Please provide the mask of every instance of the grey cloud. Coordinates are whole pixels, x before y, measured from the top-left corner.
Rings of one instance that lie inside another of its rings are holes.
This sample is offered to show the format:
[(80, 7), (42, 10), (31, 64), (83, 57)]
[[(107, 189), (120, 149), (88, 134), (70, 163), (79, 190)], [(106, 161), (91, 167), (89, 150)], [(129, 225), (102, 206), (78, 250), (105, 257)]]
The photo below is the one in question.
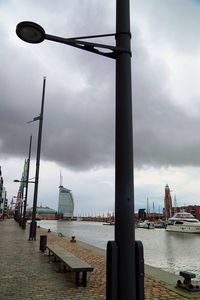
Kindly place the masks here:
[(170, 45), (178, 51), (188, 53), (199, 52), (200, 45), (198, 35), (199, 37), (199, 22), (200, 6), (199, 1), (194, 1), (182, 0), (181, 2), (177, 0), (170, 0), (166, 1), (152, 0), (150, 1), (142, 0), (140, 1), (136, 1), (132, 4), (133, 8), (132, 12), (134, 17), (134, 11), (138, 14), (140, 19), (145, 21), (149, 31), (151, 32), (151, 38), (156, 44), (158, 40)]
[[(199, 155), (200, 141), (198, 137), (198, 129), (200, 125), (198, 110), (196, 116), (192, 115), (176, 104), (170, 92), (168, 85), (168, 71), (163, 63), (159, 64), (151, 58), (151, 61), (141, 45), (140, 40), (136, 40), (135, 53), (135, 62), (133, 65), (133, 81), (134, 125), (135, 165), (140, 166), (144, 164), (151, 165), (199, 165), (200, 161)], [(193, 104), (191, 101), (191, 108)]]
[[(114, 164), (114, 148), (115, 74), (114, 61), (62, 45), (45, 42), (40, 45), (28, 45), (15, 38), (15, 28), (7, 24), (4, 30), (13, 31), (13, 40), (6, 39), (6, 32), (1, 42), (3, 51), (1, 56), (3, 67), (0, 72), (1, 107), (0, 114), (0, 137), (2, 141), (1, 152), (11, 156), (24, 156), (27, 151), (27, 146), (30, 132), (34, 134), (34, 154), (37, 137), (37, 124), (26, 125), (26, 122), (39, 114), (42, 89), (42, 76), (47, 75), (43, 138), (42, 145), (42, 159), (54, 161), (73, 169), (87, 169)], [(148, 165), (199, 165), (200, 161), (198, 153), (200, 144), (198, 137), (199, 120), (197, 116), (190, 115), (174, 103), (168, 86), (169, 72), (163, 60), (156, 61), (149, 57), (139, 30), (134, 24), (133, 33), (133, 93), (134, 139), (135, 161), (136, 166)], [(39, 9), (35, 9), (34, 2), (30, 0), (21, 15), (18, 8), (16, 19), (20, 21), (32, 17), (32, 20), (40, 22), (48, 33), (64, 36), (113, 32), (115, 27), (114, 12), (114, 0), (107, 6), (105, 1), (61, 1), (58, 6), (46, 1), (40, 3)], [(9, 1), (11, 10), (13, 4), (19, 3), (19, 1)]]

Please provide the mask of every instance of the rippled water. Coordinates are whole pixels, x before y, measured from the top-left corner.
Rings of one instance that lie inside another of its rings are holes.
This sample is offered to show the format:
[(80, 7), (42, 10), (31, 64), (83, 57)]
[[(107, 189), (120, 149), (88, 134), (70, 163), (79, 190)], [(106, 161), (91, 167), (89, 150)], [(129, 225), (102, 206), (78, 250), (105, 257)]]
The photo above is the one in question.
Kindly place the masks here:
[[(200, 235), (194, 234), (167, 232), (163, 229), (145, 230), (147, 229), (136, 229), (135, 233), (136, 235), (136, 239), (142, 241), (144, 246), (144, 251), (145, 263), (163, 269), (172, 273), (179, 274), (180, 270), (184, 270), (196, 273), (196, 279), (200, 281), (200, 261), (199, 257), (200, 251)], [(107, 241), (114, 240), (114, 226), (103, 226), (102, 223), (94, 222), (82, 222), (74, 221), (76, 222), (54, 221), (41, 221), (37, 224), (45, 228), (49, 228), (53, 231), (58, 233), (60, 232), (65, 235), (70, 236), (74, 235), (76, 239), (98, 247), (106, 250)]]

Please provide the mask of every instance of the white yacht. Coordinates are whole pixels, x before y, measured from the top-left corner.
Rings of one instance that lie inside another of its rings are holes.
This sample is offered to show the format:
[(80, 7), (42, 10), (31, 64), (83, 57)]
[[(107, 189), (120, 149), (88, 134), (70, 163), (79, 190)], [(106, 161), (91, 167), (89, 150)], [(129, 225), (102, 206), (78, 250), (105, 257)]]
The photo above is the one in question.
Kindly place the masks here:
[(172, 217), (168, 219), (168, 221), (166, 229), (168, 231), (178, 232), (191, 233), (200, 233), (200, 221), (195, 218), (192, 214), (185, 212), (178, 212)]

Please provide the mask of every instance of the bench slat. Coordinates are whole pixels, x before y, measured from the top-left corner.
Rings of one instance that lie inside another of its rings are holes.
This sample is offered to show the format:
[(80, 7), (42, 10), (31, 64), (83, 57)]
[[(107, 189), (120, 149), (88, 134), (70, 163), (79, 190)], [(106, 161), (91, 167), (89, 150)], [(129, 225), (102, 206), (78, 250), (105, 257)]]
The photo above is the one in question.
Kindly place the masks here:
[(55, 245), (48, 245), (47, 248), (58, 258), (65, 264), (68, 266), (71, 271), (79, 272), (86, 271), (93, 271), (93, 267), (92, 267), (86, 262), (75, 256), (69, 252), (59, 246)]
[[(63, 248), (57, 245), (47, 245), (46, 247), (49, 251), (49, 255), (51, 253), (63, 263), (70, 271), (75, 272), (75, 281), (77, 285), (83, 284), (86, 288), (87, 282), (87, 272), (93, 271), (93, 267), (91, 267), (88, 263), (73, 255), (72, 253), (68, 252)], [(80, 274), (82, 271), (82, 279), (80, 282)]]
[(64, 254), (69, 257), (75, 257), (72, 253), (68, 252), (63, 248), (59, 247), (61, 246), (55, 245), (47, 245), (46, 247), (53, 253), (56, 255), (56, 254), (60, 255), (58, 254), (62, 255)]

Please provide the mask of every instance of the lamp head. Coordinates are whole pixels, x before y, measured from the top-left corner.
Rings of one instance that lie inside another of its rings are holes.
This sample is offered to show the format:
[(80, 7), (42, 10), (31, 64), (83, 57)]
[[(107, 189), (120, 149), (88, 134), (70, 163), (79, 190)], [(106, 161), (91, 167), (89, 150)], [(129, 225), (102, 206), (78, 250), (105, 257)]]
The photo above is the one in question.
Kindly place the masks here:
[(20, 180), (15, 179), (14, 182), (20, 182)]
[(45, 30), (39, 25), (33, 22), (25, 21), (23, 21), (18, 24), (16, 28), (16, 33), (19, 38), (26, 42), (31, 43), (41, 43), (45, 38)]

